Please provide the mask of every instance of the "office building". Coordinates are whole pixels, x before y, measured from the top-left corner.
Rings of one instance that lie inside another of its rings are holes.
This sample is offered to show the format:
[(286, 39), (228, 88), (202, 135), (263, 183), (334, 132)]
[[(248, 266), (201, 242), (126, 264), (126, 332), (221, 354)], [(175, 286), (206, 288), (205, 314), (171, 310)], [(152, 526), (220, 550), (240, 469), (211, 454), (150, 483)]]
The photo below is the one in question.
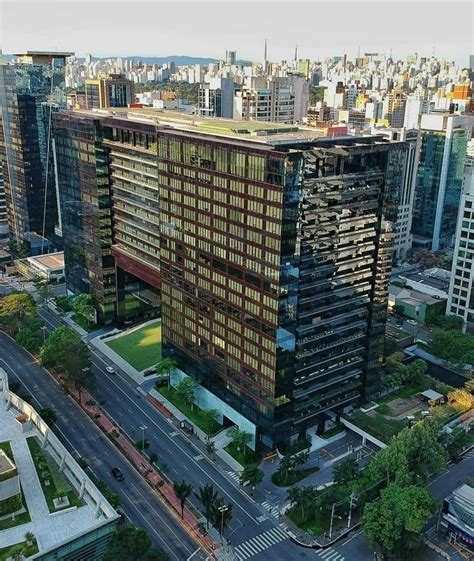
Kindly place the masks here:
[(464, 321), (464, 331), (474, 332), (474, 275), (473, 271), (474, 261), (474, 140), (470, 140), (468, 147), (464, 171), (464, 178), (457, 222), (451, 281), (449, 288), (449, 295), (447, 313), (460, 316)]
[[(255, 424), (258, 445), (287, 444), (308, 430), (323, 430), (329, 418), (357, 404), (378, 387), (378, 365), (381, 358), (392, 252), (393, 229), (401, 183), (400, 174), (392, 173), (398, 150), (407, 150), (403, 142), (386, 142), (381, 136), (363, 137), (318, 138), (315, 130), (256, 122), (243, 128), (234, 121), (190, 117), (166, 111), (158, 116), (146, 109), (100, 117), (85, 111), (55, 114), (55, 125), (65, 140), (80, 126), (96, 130), (90, 141), (104, 151), (108, 163), (110, 204), (112, 209), (112, 252), (116, 274), (116, 321), (135, 321), (161, 305), (163, 352), (176, 358), (182, 371), (195, 377), (221, 402)], [(90, 186), (81, 184), (87, 174), (72, 174), (60, 166), (60, 189), (88, 193)], [(77, 258), (80, 277), (88, 276), (88, 264), (78, 252), (68, 252), (67, 226), (63, 223), (66, 267), (74, 268)], [(78, 152), (67, 157), (80, 160)]]
[[(109, 545), (112, 533), (116, 527), (120, 517), (81, 467), (34, 408), (9, 389), (7, 373), (0, 367), (0, 439), (4, 452), (0, 452), (0, 502), (2, 513), (16, 518), (16, 524), (3, 529), (1, 535), (2, 554), (6, 560), (17, 558), (19, 544), (25, 545), (25, 535), (28, 531), (33, 534), (38, 548), (37, 552), (27, 558), (39, 561), (67, 561), (78, 560), (101, 561)], [(53, 474), (55, 488), (70, 490), (59, 499), (55, 493), (46, 498), (43, 482), (49, 480), (44, 470)], [(29, 516), (24, 515), (26, 505)], [(9, 497), (10, 501), (4, 501), (4, 497)]]
[(474, 115), (455, 115), (442, 112), (422, 115), (420, 124), (421, 134), (420, 156), (415, 191), (413, 226), (414, 245), (427, 247), (434, 251), (441, 249), (453, 247), (460, 199), (466, 150), (474, 124)]
[(233, 118), (238, 120), (249, 121), (264, 121), (280, 123), (293, 123), (295, 120), (295, 100), (289, 84), (287, 78), (249, 77), (241, 89), (235, 93), (233, 107)]
[(57, 109), (66, 107), (64, 73), (65, 59), (73, 53), (27, 51), (25, 54), (17, 55), (18, 59), (14, 64), (0, 63), (0, 106), (3, 127), (0, 131), (0, 155), (5, 193), (10, 236), (31, 250), (30, 241), (35, 235), (56, 240), (55, 227), (58, 222), (57, 197), (53, 157), (53, 141), (51, 133), (51, 116)]
[(226, 51), (226, 58), (225, 60), (226, 64), (231, 65), (235, 65), (236, 63), (236, 51)]
[(116, 107), (126, 107), (135, 101), (134, 86), (134, 82), (124, 77), (126, 76), (119, 74), (99, 74), (98, 79), (89, 79), (85, 80), (85, 101), (87, 109), (102, 109)]
[(211, 78), (208, 83), (200, 84), (198, 94), (198, 102), (197, 115), (205, 117), (212, 117), (233, 118), (233, 102), (236, 86), (234, 82), (231, 78)]
[[(3, 170), (1, 165), (0, 167), (0, 244), (1, 244), (7, 241), (9, 231), (8, 224), (8, 220), (6, 202), (4, 186), (3, 177)], [(1, 128), (1, 120), (0, 122), (0, 130)]]

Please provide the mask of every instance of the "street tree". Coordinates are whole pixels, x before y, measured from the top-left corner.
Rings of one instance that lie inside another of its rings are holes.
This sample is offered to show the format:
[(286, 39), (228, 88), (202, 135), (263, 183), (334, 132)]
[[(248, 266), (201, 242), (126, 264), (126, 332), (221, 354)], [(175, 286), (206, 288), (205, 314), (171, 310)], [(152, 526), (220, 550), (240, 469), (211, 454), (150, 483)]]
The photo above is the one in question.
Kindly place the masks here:
[(243, 470), (240, 474), (239, 478), (242, 485), (248, 482), (252, 489), (253, 489), (262, 481), (264, 476), (263, 471), (259, 469), (257, 465), (252, 464), (245, 465)]
[(183, 480), (179, 482), (174, 482), (173, 486), (176, 497), (179, 499), (181, 508), (181, 517), (184, 518), (184, 509), (186, 501), (192, 492), (192, 485)]
[(40, 360), (43, 366), (56, 370), (63, 378), (66, 386), (72, 387), (78, 391), (80, 396), (81, 391), (90, 381), (92, 375), (87, 373), (91, 364), (88, 347), (76, 332), (68, 327), (59, 327), (51, 332), (40, 352)]
[(211, 409), (207, 410), (203, 410), (201, 413), (201, 417), (204, 423), (209, 423), (209, 424), (213, 421), (215, 421), (218, 414), (218, 411), (214, 409)]
[(344, 485), (352, 481), (357, 478), (358, 474), (358, 466), (356, 460), (352, 458), (347, 458), (335, 466), (333, 473), (334, 480), (336, 484), (340, 485)]
[(29, 319), (37, 316), (37, 307), (33, 298), (29, 293), (23, 292), (19, 292), (3, 296), (0, 300), (0, 323), (4, 325), (12, 334), (16, 334), (26, 323)]
[(167, 384), (168, 390), (170, 387), (170, 382), (171, 376), (177, 366), (177, 364), (175, 360), (171, 358), (167, 357), (162, 360), (156, 364), (155, 369), (156, 367), (156, 372), (160, 375), (167, 375)]
[(230, 428), (228, 432), (228, 436), (232, 439), (232, 443), (238, 451), (241, 451), (245, 458), (247, 445), (251, 442), (253, 436), (249, 433), (241, 430), (235, 426)]
[(293, 467), (297, 467), (304, 466), (309, 460), (309, 454), (310, 456), (309, 450), (306, 450), (294, 455), (292, 458), (292, 463)]
[(168, 561), (169, 558), (166, 552), (160, 548), (151, 546), (151, 541), (148, 535), (144, 529), (134, 527), (132, 524), (126, 523), (115, 528), (107, 550), (102, 561), (116, 561), (120, 560), (135, 561)]
[(217, 493), (214, 488), (211, 484), (206, 484), (200, 488), (196, 496), (203, 506), (207, 525), (207, 529), (209, 529), (209, 525), (212, 515), (213, 508), (215, 504), (218, 497)]
[(72, 304), (72, 308), (75, 314), (81, 317), (88, 324), (93, 323), (95, 315), (95, 309), (93, 303), (92, 296), (89, 294), (80, 294), (73, 299)]
[(189, 376), (181, 381), (176, 389), (178, 396), (182, 398), (187, 404), (191, 406), (191, 410), (193, 410), (194, 403), (196, 391), (199, 386), (198, 382), (193, 378)]
[(286, 455), (281, 458), (277, 471), (278, 478), (285, 483), (288, 481), (289, 473), (293, 467), (293, 463), (291, 457)]
[(392, 483), (382, 490), (380, 499), (365, 505), (361, 522), (365, 536), (371, 545), (379, 545), (385, 555), (393, 553), (403, 559), (410, 559), (413, 549), (419, 542), (423, 528), (428, 518), (436, 507), (436, 503), (426, 489), (414, 485), (405, 487)]
[(57, 419), (57, 415), (55, 410), (49, 407), (45, 408), (42, 408), (39, 412), (39, 414), (46, 424), (50, 426), (55, 423)]

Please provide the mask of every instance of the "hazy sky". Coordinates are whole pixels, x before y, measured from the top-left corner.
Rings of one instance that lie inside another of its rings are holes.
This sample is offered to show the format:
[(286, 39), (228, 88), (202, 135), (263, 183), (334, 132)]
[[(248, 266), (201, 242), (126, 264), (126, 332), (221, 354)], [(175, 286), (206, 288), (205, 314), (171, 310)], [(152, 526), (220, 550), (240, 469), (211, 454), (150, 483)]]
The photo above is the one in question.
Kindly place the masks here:
[(151, 56), (184, 55), (224, 58), (226, 49), (235, 49), (239, 59), (259, 60), (263, 58), (264, 38), (268, 40), (268, 60), (292, 59), (297, 42), (299, 57), (314, 59), (344, 53), (354, 56), (360, 46), (360, 52), (393, 52), (393, 57), (403, 57), (412, 52), (428, 55), (435, 54), (468, 66), (468, 55), (473, 52), (473, 5), (472, 1), (444, 0), (323, 0), (246, 0), (182, 1), (64, 0), (48, 1), (0, 0), (0, 46), (6, 54), (26, 50), (55, 49), (73, 51), (80, 57), (89, 52), (96, 56), (146, 55)]

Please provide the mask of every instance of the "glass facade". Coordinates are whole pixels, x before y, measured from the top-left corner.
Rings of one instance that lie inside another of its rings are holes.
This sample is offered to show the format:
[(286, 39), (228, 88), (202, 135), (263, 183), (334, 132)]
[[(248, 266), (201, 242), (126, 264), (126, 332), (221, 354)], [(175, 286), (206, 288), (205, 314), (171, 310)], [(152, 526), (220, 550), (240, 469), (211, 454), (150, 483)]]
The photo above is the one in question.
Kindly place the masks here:
[(58, 183), (61, 211), (62, 233), (63, 237), (67, 288), (75, 294), (90, 293), (93, 297), (98, 313), (99, 321), (107, 323), (115, 319), (115, 271), (111, 248), (112, 242), (111, 201), (109, 181), (108, 156), (102, 144), (102, 135), (99, 121), (89, 117), (75, 118), (61, 111), (54, 116), (55, 141)]
[[(361, 401), (378, 389), (393, 246), (393, 225), (396, 221), (403, 184), (407, 145), (402, 142), (388, 143), (380, 137), (321, 139), (305, 144), (265, 144), (108, 117), (98, 119), (108, 170), (108, 194), (112, 207), (112, 253), (115, 264), (116, 294), (116, 320), (124, 324), (157, 314), (161, 305), (163, 352), (176, 358), (181, 368), (259, 427), (259, 442), (268, 446), (286, 444), (312, 427), (322, 428), (328, 418)], [(80, 184), (86, 175), (64, 171), (63, 176), (75, 175)], [(78, 188), (84, 198), (88, 190), (83, 186)], [(77, 160), (81, 154), (77, 150), (71, 157)], [(72, 115), (70, 119), (80, 121), (83, 117)]]
[(51, 54), (40, 58), (32, 57), (31, 63), (0, 64), (0, 105), (3, 118), (3, 134), (0, 139), (0, 156), (3, 172), (10, 234), (21, 243), (26, 242), (28, 232), (35, 232), (42, 235), (43, 229), (46, 237), (53, 238), (58, 220), (56, 190), (52, 152), (52, 138), (50, 127), (50, 114), (60, 108), (66, 108), (66, 102), (64, 76), (65, 56)]

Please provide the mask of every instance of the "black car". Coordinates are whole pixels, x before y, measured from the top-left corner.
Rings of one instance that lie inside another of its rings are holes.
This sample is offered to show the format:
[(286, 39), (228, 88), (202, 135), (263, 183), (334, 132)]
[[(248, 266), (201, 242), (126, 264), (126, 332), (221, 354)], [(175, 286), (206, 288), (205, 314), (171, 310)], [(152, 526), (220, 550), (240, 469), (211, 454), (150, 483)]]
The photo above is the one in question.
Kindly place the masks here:
[(124, 476), (122, 472), (119, 468), (115, 467), (113, 468), (112, 468), (111, 472), (114, 478), (118, 481), (122, 481), (124, 480)]

